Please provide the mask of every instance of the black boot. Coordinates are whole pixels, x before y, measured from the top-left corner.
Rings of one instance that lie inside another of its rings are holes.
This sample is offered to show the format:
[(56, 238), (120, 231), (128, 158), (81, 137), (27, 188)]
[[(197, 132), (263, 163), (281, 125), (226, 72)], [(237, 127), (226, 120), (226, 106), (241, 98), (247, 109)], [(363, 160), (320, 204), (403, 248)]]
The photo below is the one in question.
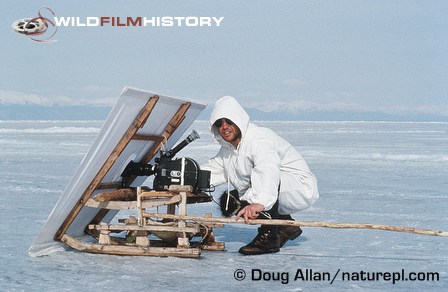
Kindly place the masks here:
[[(239, 252), (245, 255), (255, 255), (279, 252), (281, 245), (279, 234), (279, 226), (275, 225), (262, 225), (258, 229), (258, 233), (256, 237), (247, 245), (240, 248)], [(279, 219), (278, 208), (278, 200), (274, 205), (269, 211), (265, 211), (260, 213), (257, 219)]]
[[(289, 240), (293, 240), (295, 239), (302, 234), (302, 229), (298, 226), (285, 226), (281, 225), (283, 226), (278, 226), (278, 231), (280, 247), (283, 247), (285, 243)], [(290, 220), (294, 221), (294, 219), (289, 215), (279, 215), (279, 219), (286, 220)]]
[(276, 226), (274, 228), (271, 226), (262, 225), (258, 230), (258, 234), (249, 244), (240, 248), (239, 251), (241, 254), (248, 255), (256, 255), (279, 252), (280, 248), (280, 243), (278, 234)]

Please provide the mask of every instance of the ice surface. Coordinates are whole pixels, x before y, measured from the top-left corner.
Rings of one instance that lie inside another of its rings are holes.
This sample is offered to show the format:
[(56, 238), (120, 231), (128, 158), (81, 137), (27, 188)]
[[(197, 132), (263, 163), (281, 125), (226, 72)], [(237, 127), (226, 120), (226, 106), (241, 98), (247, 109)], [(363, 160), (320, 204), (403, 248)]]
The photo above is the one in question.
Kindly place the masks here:
[[(215, 291), (243, 289), (297, 291), (316, 289), (340, 290), (393, 289), (404, 290), (445, 290), (448, 285), (448, 238), (373, 230), (305, 228), (302, 236), (287, 245), (277, 254), (249, 257), (238, 254), (238, 249), (252, 239), (256, 232), (256, 226), (231, 225), (215, 230), (218, 240), (226, 243), (227, 250), (223, 252), (203, 252), (201, 259), (137, 257), (90, 254), (69, 250), (38, 258), (28, 257), (28, 248), (50, 213), (64, 188), (98, 132), (102, 122), (82, 121), (0, 121), (0, 264), (0, 291), (60, 291), (67, 290), (130, 291), (139, 289), (150, 290)], [(448, 123), (337, 122), (263, 122), (256, 123), (273, 129), (292, 143), (303, 155), (318, 178), (321, 197), (311, 209), (292, 215), (298, 220), (308, 220), (351, 223), (373, 223), (426, 228), (447, 231), (448, 181)], [(218, 148), (208, 133), (206, 122), (197, 121), (193, 126), (202, 137), (189, 145), (178, 155), (191, 157), (202, 163), (215, 154)], [(362, 271), (371, 273), (403, 273), (407, 276), (414, 271), (421, 277), (431, 275), (427, 272), (439, 273), (439, 281), (391, 281), (383, 277), (370, 281), (342, 279), (342, 274), (355, 276)], [(216, 203), (189, 205), (188, 214), (201, 215), (207, 211), (219, 216)], [(336, 277), (334, 281), (303, 279), (294, 280), (297, 271), (310, 272), (315, 276), (329, 274)], [(234, 277), (238, 268), (246, 271), (246, 278), (239, 282)], [(252, 280), (252, 270), (257, 278), (259, 270), (272, 280)]]

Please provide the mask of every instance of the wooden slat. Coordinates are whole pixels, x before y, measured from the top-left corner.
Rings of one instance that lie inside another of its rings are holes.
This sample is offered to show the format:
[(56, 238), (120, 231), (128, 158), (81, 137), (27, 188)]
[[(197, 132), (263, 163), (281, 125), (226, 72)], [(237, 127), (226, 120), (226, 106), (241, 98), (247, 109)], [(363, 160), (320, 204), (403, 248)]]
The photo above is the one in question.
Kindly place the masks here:
[(122, 231), (161, 231), (182, 232), (186, 232), (195, 234), (199, 233), (199, 227), (185, 227), (157, 225), (147, 225), (143, 226), (133, 225), (102, 225), (98, 224), (96, 225), (89, 225), (89, 229), (97, 230)]
[(104, 192), (99, 193), (94, 196), (93, 199), (94, 200), (98, 202), (121, 201), (135, 201), (137, 197), (136, 191), (130, 188), (118, 188), (120, 189), (116, 189)]
[(149, 141), (162, 142), (165, 138), (162, 136), (151, 135), (135, 134), (132, 139), (133, 140)]
[(138, 195), (143, 199), (144, 198), (164, 197), (171, 197), (175, 195), (174, 193), (165, 191), (150, 191), (148, 192), (143, 192)]
[(97, 208), (113, 210), (124, 210), (135, 209), (136, 207), (136, 202), (134, 201), (116, 201), (98, 202), (91, 198), (89, 199), (88, 199), (85, 205), (86, 207)]
[(123, 255), (155, 256), (172, 256), (177, 257), (196, 258), (200, 257), (201, 252), (201, 248), (186, 248), (152, 247), (126, 246), (118, 245), (105, 245), (89, 243), (83, 242), (76, 239), (67, 235), (68, 234), (62, 234), (61, 241), (65, 243), (69, 246), (75, 249), (92, 253)]
[[(136, 201), (116, 201), (98, 202), (91, 198), (86, 202), (85, 206), (95, 208), (99, 208), (113, 210), (124, 210), (135, 209), (137, 206)], [(180, 197), (178, 194), (167, 199), (159, 199), (145, 200), (142, 204), (142, 208), (150, 208), (163, 206), (177, 203), (180, 201)]]
[(116, 160), (120, 155), (131, 139), (139, 129), (143, 127), (145, 122), (155, 106), (159, 98), (158, 96), (153, 96), (148, 101), (138, 116), (133, 123), (125, 133), (121, 139), (90, 184), (84, 192), (77, 203), (66, 218), (55, 235), (55, 240), (60, 240), (83, 207), (85, 203), (96, 189)]
[(102, 182), (104, 183), (100, 183), (97, 187), (96, 190), (105, 189), (114, 189), (118, 188), (122, 186), (122, 183), (120, 182)]

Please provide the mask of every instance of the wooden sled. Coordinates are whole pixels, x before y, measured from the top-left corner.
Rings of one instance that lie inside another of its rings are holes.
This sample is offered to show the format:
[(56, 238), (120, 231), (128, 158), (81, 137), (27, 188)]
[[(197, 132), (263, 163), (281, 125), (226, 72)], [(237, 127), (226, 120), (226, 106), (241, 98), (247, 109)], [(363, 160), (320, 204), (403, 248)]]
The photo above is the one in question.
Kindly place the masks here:
[[(76, 249), (90, 252), (129, 255), (172, 256), (197, 257), (202, 249), (222, 250), (225, 246), (214, 242), (211, 228), (218, 225), (188, 223), (184, 220), (171, 220), (171, 226), (163, 225), (145, 214), (145, 209), (166, 206), (167, 210), (164, 214), (175, 214), (176, 210), (180, 214), (184, 214), (188, 203), (210, 202), (211, 197), (205, 194), (194, 194), (186, 187), (179, 189), (174, 188), (163, 192), (140, 191), (137, 197), (135, 190), (143, 184), (147, 177), (139, 176), (128, 178), (126, 184), (127, 189), (123, 189), (123, 179), (121, 175), (130, 161), (141, 163), (153, 163), (160, 150), (171, 149), (205, 107), (205, 105), (165, 96), (131, 88), (125, 88), (105, 122), (97, 137), (67, 186), (43, 227), (29, 249), (30, 255), (37, 256), (49, 254), (51, 249), (61, 242)], [(123, 210), (136, 211), (137, 222), (133, 223), (132, 215), (124, 219), (117, 219), (123, 224), (111, 224), (117, 220), (116, 215)], [(101, 193), (116, 194), (121, 201), (101, 198), (93, 199)], [(189, 240), (203, 233), (205, 229), (209, 229), (207, 235), (197, 243)], [(155, 234), (165, 239), (151, 239), (148, 235)], [(126, 233), (124, 240), (114, 234)], [(124, 202), (120, 197), (130, 197)], [(177, 240), (168, 240), (168, 235)]]
[[(120, 199), (126, 201), (113, 201), (107, 200), (106, 196), (115, 197), (117, 192), (100, 193), (97, 197), (90, 198), (86, 203), (87, 207), (115, 210), (135, 210), (136, 216), (131, 215), (126, 219), (119, 219), (117, 224), (113, 224), (102, 222), (98, 224), (89, 224), (85, 232), (91, 236), (90, 242), (83, 241), (64, 234), (60, 240), (75, 249), (92, 253), (97, 253), (121, 255), (167, 256), (198, 258), (201, 254), (201, 250), (210, 250), (221, 251), (225, 248), (224, 243), (216, 242), (214, 238), (213, 228), (224, 226), (222, 224), (193, 222), (185, 220), (154, 220), (149, 212), (153, 208), (166, 207), (166, 214), (182, 216), (187, 215), (187, 204), (207, 202), (211, 201), (211, 197), (205, 193), (196, 194), (192, 193), (192, 186), (172, 185), (168, 191), (145, 191), (138, 187), (134, 201), (126, 200), (124, 193), (133, 199), (134, 191), (129, 189), (120, 191)], [(200, 237), (194, 242), (193, 237)]]

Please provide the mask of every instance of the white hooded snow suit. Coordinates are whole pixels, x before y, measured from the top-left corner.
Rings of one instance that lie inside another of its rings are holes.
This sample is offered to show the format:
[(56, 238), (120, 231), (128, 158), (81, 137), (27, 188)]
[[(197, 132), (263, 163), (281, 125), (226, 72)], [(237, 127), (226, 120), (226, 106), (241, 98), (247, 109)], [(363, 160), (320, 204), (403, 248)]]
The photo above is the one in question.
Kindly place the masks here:
[[(270, 210), (278, 199), (279, 203), (279, 213), (285, 215), (310, 207), (319, 197), (316, 178), (311, 172), (303, 157), (295, 150), (293, 146), (270, 129), (257, 126), (249, 122), (249, 115), (232, 96), (226, 96), (216, 101), (210, 120), (210, 130), (213, 136), (221, 145), (219, 153), (206, 164), (201, 166), (202, 169), (211, 171), (211, 184), (216, 186), (226, 182), (230, 183), (239, 192), (241, 200), (245, 200), (252, 204), (258, 203), (264, 206), (265, 210)], [(223, 139), (213, 125), (215, 121), (222, 118), (227, 118), (234, 122), (239, 128), (241, 132), (241, 140), (237, 149), (231, 144)]]

